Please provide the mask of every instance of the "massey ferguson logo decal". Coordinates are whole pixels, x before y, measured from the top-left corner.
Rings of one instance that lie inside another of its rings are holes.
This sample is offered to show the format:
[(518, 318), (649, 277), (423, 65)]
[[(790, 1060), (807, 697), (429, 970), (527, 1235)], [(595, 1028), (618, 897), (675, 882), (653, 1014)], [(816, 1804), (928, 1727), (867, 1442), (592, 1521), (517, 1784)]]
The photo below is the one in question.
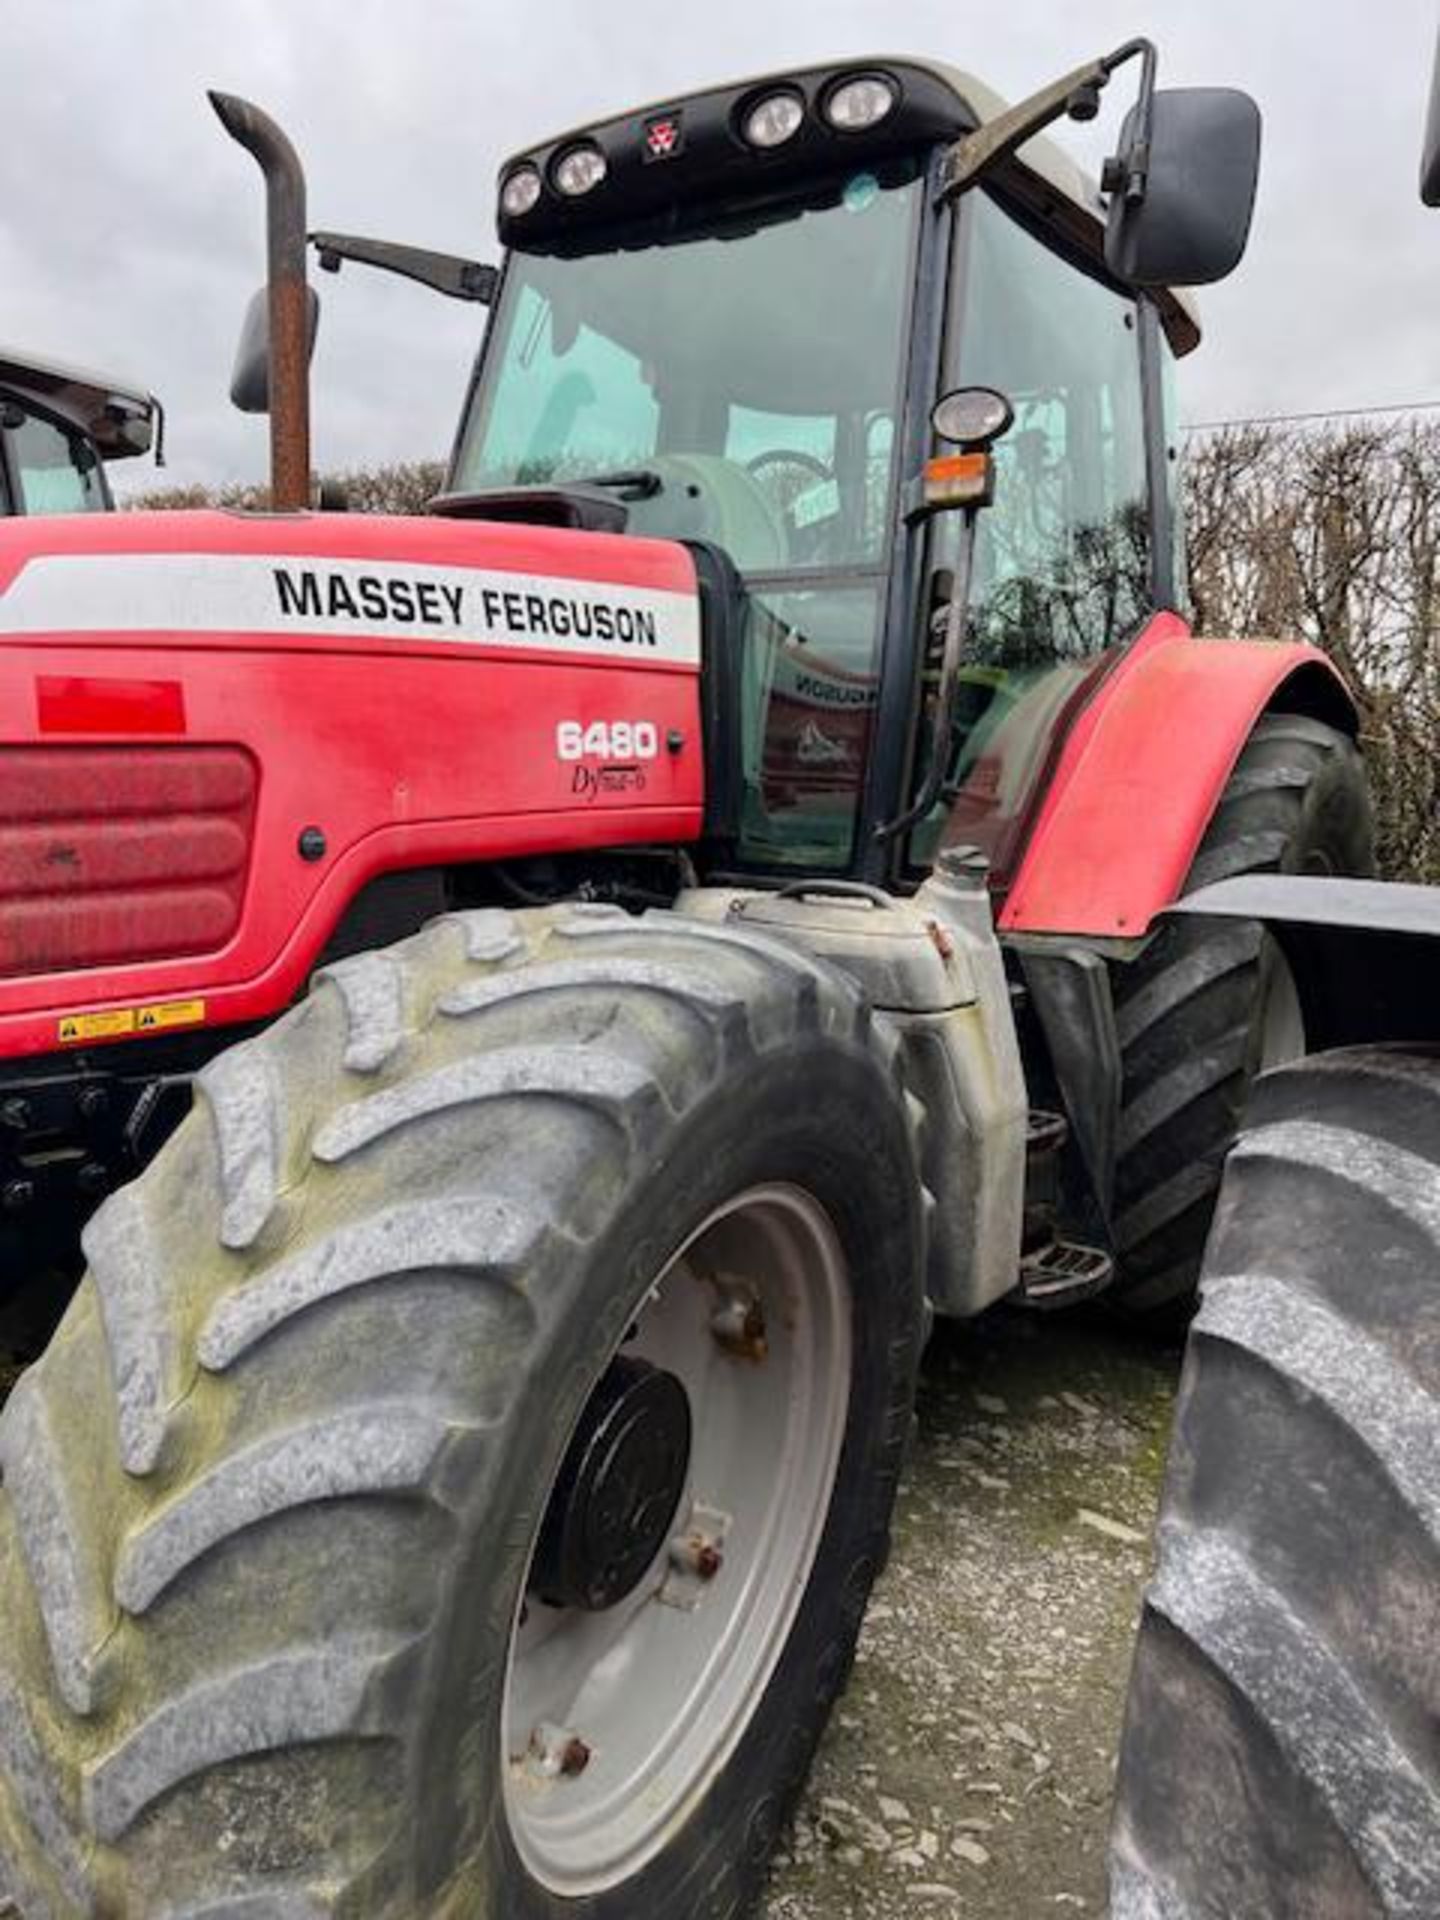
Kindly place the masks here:
[(698, 600), (693, 592), (502, 570), (344, 559), (311, 560), (274, 554), (100, 554), (35, 556), (0, 593), (0, 634), (42, 633), (293, 634), (373, 640), (445, 641), (500, 652), (513, 650), (645, 660), (694, 668), (700, 656)]
[[(373, 624), (438, 626), (464, 629), (467, 624), (466, 585), (369, 574), (357, 575), (275, 567), (274, 576), (278, 613)], [(469, 587), (485, 628), (525, 641), (552, 637), (655, 649), (658, 644), (657, 618), (653, 610), (580, 597), (572, 593), (507, 591), (486, 585)]]
[(677, 111), (651, 117), (644, 122), (644, 156), (647, 163), (675, 158), (683, 149), (683, 122)]

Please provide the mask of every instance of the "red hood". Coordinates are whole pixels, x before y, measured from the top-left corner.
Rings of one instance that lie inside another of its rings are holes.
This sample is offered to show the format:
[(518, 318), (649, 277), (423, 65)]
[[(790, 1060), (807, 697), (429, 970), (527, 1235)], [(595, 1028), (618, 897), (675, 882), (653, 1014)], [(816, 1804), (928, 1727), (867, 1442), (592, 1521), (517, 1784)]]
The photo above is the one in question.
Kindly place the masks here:
[[(695, 570), (688, 552), (676, 543), (574, 530), (434, 518), (327, 514), (273, 515), (209, 511), (13, 518), (0, 524), (0, 638), (56, 634), (172, 636), (203, 645), (207, 635), (292, 637), (486, 643), (613, 658), (620, 647), (628, 656), (690, 663), (699, 657)], [(595, 584), (600, 615), (565, 590), (568, 582)]]

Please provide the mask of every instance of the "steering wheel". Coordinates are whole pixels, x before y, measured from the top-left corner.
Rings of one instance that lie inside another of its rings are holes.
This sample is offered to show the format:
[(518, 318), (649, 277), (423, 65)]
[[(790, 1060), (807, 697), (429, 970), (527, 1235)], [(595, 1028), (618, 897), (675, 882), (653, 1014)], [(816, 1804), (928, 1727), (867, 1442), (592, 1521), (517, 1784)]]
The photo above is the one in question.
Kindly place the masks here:
[[(827, 540), (832, 512), (825, 512), (808, 524), (801, 525), (794, 516), (793, 505), (797, 494), (788, 499), (771, 497), (772, 507), (782, 519), (792, 562), (813, 560), (819, 555)], [(776, 448), (763, 451), (744, 463), (746, 471), (763, 486), (768, 498), (772, 489), (761, 480), (762, 471), (770, 467), (793, 467), (813, 475), (819, 484), (835, 486), (834, 468), (816, 456), (798, 449)], [(838, 489), (834, 503), (838, 509)]]
[(821, 482), (834, 479), (834, 468), (815, 456), (798, 449), (773, 448), (762, 452), (744, 463), (747, 471), (757, 477), (761, 469), (772, 464), (798, 466), (811, 472)]

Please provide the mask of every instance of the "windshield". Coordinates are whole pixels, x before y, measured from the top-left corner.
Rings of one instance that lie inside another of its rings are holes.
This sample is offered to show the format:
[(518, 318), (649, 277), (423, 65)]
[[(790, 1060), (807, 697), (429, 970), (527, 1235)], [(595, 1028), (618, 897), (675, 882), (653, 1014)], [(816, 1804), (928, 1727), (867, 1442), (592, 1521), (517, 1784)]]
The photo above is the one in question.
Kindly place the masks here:
[(870, 172), (857, 172), (817, 204), (754, 214), (662, 244), (566, 259), (514, 254), (452, 482), (465, 491), (633, 474), (625, 488), (633, 532), (716, 541), (746, 574), (873, 566), (883, 561), (910, 276), (909, 257), (918, 191), (912, 165), (885, 184)]

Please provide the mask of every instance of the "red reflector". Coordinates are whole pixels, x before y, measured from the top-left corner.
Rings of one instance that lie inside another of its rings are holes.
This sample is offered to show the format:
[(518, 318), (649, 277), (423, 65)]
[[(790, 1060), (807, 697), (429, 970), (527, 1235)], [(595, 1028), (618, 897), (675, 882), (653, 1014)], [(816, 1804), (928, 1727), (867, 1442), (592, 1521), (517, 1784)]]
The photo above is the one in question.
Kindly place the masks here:
[(238, 748), (136, 747), (0, 748), (0, 978), (209, 953), (226, 944), (238, 926), (251, 849), (256, 785), (254, 762)]
[(183, 687), (179, 681), (153, 681), (79, 677), (41, 676), (36, 679), (37, 719), (41, 733), (134, 734), (184, 735), (186, 727)]

